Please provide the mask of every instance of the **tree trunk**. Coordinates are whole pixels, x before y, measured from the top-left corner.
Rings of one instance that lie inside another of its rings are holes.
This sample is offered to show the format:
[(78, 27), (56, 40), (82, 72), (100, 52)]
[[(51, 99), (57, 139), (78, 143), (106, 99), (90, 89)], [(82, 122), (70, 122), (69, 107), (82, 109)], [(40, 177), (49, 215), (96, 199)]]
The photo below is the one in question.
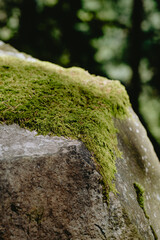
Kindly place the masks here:
[(138, 113), (139, 112), (139, 108), (138, 99), (141, 92), (141, 81), (139, 71), (139, 67), (140, 61), (142, 57), (142, 49), (143, 33), (141, 29), (141, 25), (143, 18), (143, 0), (133, 0), (133, 4), (132, 19), (132, 26), (130, 34), (130, 46), (129, 51), (130, 49), (129, 56), (130, 66), (131, 66), (133, 74), (132, 75), (131, 83), (129, 91), (131, 102), (136, 113), (137, 112)]

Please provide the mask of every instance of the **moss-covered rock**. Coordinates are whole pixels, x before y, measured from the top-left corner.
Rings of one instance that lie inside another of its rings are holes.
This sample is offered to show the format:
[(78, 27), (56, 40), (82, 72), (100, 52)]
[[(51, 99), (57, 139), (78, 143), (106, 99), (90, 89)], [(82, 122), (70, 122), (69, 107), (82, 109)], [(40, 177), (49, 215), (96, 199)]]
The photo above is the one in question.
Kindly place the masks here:
[(124, 118), (128, 115), (129, 100), (125, 90), (119, 81), (112, 81), (104, 78), (91, 75), (88, 72), (76, 67), (65, 69), (53, 64), (39, 61), (34, 62), (24, 61), (20, 59), (8, 56), (4, 57), (0, 57), (0, 88), (1, 92), (0, 99), (0, 123), (4, 123), (9, 124), (16, 123), (25, 128), (32, 130), (36, 130), (38, 134), (62, 136), (80, 140), (84, 142), (89, 151), (92, 152), (94, 159), (98, 163), (100, 171), (103, 177), (103, 181), (108, 190), (115, 191), (113, 181), (116, 170), (115, 165), (115, 160), (120, 154), (117, 145), (116, 128), (114, 127), (113, 118)]
[[(87, 71), (75, 67), (66, 69), (50, 63), (40, 61), (21, 53), (9, 46), (0, 42), (0, 184), (1, 194), (0, 217), (0, 238), (5, 240), (11, 238), (16, 240), (23, 239), (62, 239), (66, 240), (115, 239), (124, 239), (128, 240), (135, 239), (152, 240), (160, 238), (160, 187), (159, 183), (160, 173), (160, 165), (152, 146), (141, 123), (130, 107), (128, 96), (124, 88), (119, 81), (113, 81), (97, 76), (90, 75)], [(107, 206), (106, 198), (110, 200)]]

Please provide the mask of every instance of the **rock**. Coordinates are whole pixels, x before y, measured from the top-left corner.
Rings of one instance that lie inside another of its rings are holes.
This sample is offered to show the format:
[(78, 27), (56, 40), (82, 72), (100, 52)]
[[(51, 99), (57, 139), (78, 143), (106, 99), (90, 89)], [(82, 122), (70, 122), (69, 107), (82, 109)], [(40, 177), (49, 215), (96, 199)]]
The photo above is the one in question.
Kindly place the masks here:
[[(123, 153), (123, 158), (116, 161), (117, 170), (116, 183), (117, 189), (119, 193), (119, 198), (127, 213), (130, 217), (131, 221), (135, 223), (141, 235), (144, 236), (144, 239), (152, 239), (150, 233), (151, 231), (154, 236), (153, 240), (154, 239), (160, 239), (160, 214), (157, 210), (160, 206), (160, 187), (159, 183), (160, 175), (160, 164), (158, 159), (155, 153), (152, 145), (148, 138), (145, 130), (135, 113), (131, 109), (131, 117), (127, 119), (122, 121), (118, 120), (115, 124), (119, 130), (118, 137), (119, 148)], [(137, 198), (133, 184), (138, 183), (143, 187), (145, 191), (144, 200), (145, 211), (138, 206), (135, 198)]]
[(36, 60), (36, 59), (27, 54), (23, 53), (20, 52), (8, 44), (4, 44), (4, 42), (0, 41), (0, 56), (10, 56), (17, 57), (24, 60), (32, 62), (35, 62)]
[(160, 188), (159, 184), (160, 172), (160, 165), (152, 146), (140, 121), (129, 105), (128, 97), (123, 87), (116, 81), (110, 81), (103, 78), (93, 76), (78, 68), (74, 68), (66, 70), (53, 64), (41, 62), (27, 55), (21, 53), (0, 41), (0, 83), (2, 87), (2, 94), (0, 102), (0, 189), (1, 196), (0, 215), (0, 239), (4, 240), (41, 239), (67, 240), (132, 239), (160, 239)]
[(1, 150), (0, 174), (1, 190), (1, 206), (0, 211), (1, 239), (71, 239), (103, 239), (103, 233), (100, 229), (107, 229), (107, 217), (106, 213), (107, 207), (103, 201), (102, 188), (99, 182), (100, 176), (96, 170), (90, 154), (81, 142), (74, 140), (69, 140), (61, 137), (35, 136), (36, 132), (30, 132), (15, 125), (7, 126), (2, 124), (0, 129), (1, 137), (0, 142)]

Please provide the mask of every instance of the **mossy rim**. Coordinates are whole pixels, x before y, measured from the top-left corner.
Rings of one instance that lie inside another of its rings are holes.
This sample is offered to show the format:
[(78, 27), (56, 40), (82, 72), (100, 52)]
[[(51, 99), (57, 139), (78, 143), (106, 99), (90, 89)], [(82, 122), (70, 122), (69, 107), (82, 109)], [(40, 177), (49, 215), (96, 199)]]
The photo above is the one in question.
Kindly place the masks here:
[(129, 114), (128, 109), (130, 105), (129, 99), (124, 87), (117, 81), (112, 81), (102, 77), (90, 75), (87, 71), (76, 67), (66, 69), (50, 63), (38, 61), (34, 62), (29, 62), (13, 57), (0, 57), (0, 123), (10, 124), (14, 123), (18, 124), (22, 127), (31, 130), (36, 130), (38, 134), (63, 136), (69, 138), (81, 140), (92, 154), (95, 161), (103, 178), (103, 183), (106, 188), (106, 192), (115, 191), (114, 179), (116, 171), (115, 161), (117, 157), (122, 156), (117, 145), (117, 130), (114, 126), (113, 118), (123, 119)]

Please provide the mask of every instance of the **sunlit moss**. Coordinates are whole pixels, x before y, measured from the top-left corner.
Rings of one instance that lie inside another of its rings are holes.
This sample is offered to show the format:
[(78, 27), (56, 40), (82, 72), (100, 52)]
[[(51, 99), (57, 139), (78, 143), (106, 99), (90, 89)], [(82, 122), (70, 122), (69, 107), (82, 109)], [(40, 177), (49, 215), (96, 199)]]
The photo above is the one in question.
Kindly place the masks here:
[(117, 145), (117, 138), (116, 136), (117, 130), (114, 126), (113, 118), (122, 118), (126, 117), (128, 113), (129, 99), (123, 86), (117, 81), (111, 81), (104, 78), (91, 75), (82, 69), (78, 68), (73, 68), (65, 69), (53, 64), (38, 61), (34, 63), (26, 62), (15, 58), (7, 57), (2, 57), (0, 61), (0, 123), (4, 123), (9, 124), (16, 123), (23, 127), (31, 130), (35, 130), (40, 134), (45, 134), (69, 137), (69, 138), (78, 139), (85, 143), (86, 146), (92, 154), (94, 159), (103, 178), (103, 182), (107, 192), (116, 190), (113, 182), (114, 176), (116, 172), (115, 161), (120, 155)]

